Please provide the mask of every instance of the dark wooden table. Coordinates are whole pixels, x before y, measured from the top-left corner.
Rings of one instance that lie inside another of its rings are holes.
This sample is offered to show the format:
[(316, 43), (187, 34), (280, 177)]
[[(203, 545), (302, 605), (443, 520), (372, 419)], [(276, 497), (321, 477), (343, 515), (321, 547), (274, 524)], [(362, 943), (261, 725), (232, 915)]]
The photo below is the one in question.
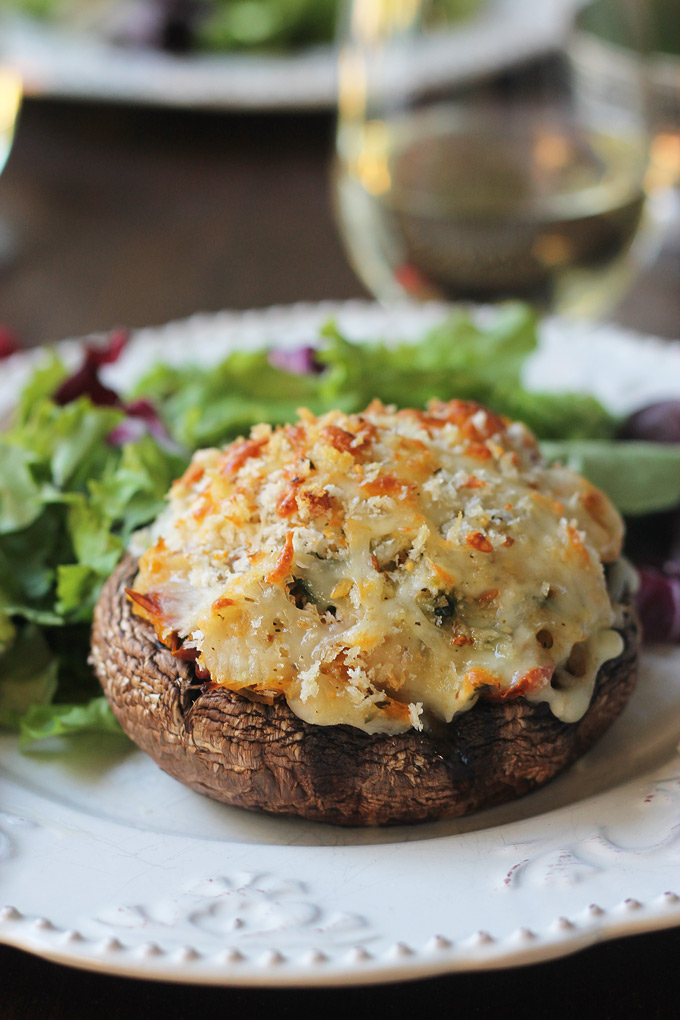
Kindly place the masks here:
[[(233, 116), (32, 101), (25, 104), (14, 149), (0, 183), (0, 217), (12, 226), (17, 243), (13, 262), (0, 269), (0, 323), (14, 330), (26, 346), (121, 325), (140, 326), (225, 307), (242, 308), (280, 302), (361, 296), (363, 291), (348, 267), (334, 228), (327, 181), (333, 126), (330, 116)], [(677, 1013), (676, 967), (680, 952), (680, 928), (608, 943), (554, 962), (521, 968), (364, 989), (263, 991), (242, 989), (203, 989), (113, 978), (54, 965), (8, 947), (0, 947), (0, 1020), (71, 1020), (144, 1016), (161, 1012), (168, 1020), (238, 1010), (243, 1016), (298, 1016), (302, 1009), (351, 1013), (359, 1009), (398, 1016), (448, 1012), (481, 1019), (517, 1008), (525, 1016), (667, 1019)], [(640, 278), (615, 317), (626, 325), (672, 338), (680, 337), (680, 245), (671, 236), (658, 262)]]
[(363, 293), (345, 260), (333, 226), (328, 180), (333, 125), (330, 116), (226, 116), (88, 105), (27, 102), (24, 106), (12, 154), (0, 181), (0, 214), (14, 231), (17, 248), (14, 261), (0, 271), (0, 321), (12, 327), (28, 345), (109, 328), (114, 324), (151, 325), (200, 311), (259, 306), (302, 299), (345, 298)]

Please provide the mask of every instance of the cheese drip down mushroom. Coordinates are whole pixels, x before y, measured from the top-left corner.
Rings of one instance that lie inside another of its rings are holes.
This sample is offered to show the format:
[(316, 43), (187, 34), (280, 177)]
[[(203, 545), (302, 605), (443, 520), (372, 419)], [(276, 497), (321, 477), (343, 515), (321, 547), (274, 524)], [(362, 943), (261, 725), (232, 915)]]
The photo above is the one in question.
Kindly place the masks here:
[(361, 414), (330, 413), (318, 418), (303, 409), (296, 424), (273, 428), (261, 424), (225, 448), (201, 450), (171, 490), (167, 508), (156, 523), (129, 594), (136, 614), (151, 623), (159, 639), (178, 657), (192, 661), (199, 681), (270, 702), (283, 698), (300, 720), (321, 726), (350, 725), (371, 734), (398, 734), (451, 720), (481, 699), (503, 702), (523, 696), (531, 703), (547, 702), (555, 718), (573, 724), (587, 711), (600, 665), (620, 655), (624, 643), (616, 628), (619, 610), (608, 591), (604, 566), (619, 557), (623, 531), (619, 515), (602, 493), (569, 469), (545, 466), (530, 431), (470, 401), (432, 402), (426, 410), (399, 410), (374, 402)]

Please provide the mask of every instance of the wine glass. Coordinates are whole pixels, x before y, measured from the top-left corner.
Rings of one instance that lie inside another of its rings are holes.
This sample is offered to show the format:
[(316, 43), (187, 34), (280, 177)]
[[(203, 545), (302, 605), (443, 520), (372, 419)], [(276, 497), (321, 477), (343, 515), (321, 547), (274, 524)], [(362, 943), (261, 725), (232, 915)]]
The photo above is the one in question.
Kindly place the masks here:
[[(0, 173), (2, 172), (10, 152), (13, 139), (16, 120), (21, 100), (21, 83), (18, 73), (0, 64)], [(11, 257), (12, 251), (12, 243), (11, 232), (4, 221), (0, 218), (0, 265)]]
[(339, 64), (339, 114), (334, 179), (338, 219), (350, 258), (362, 281), (381, 301), (404, 297), (489, 301), (521, 297), (540, 308), (590, 316), (600, 313), (620, 298), (645, 250), (647, 207), (645, 184), (649, 151), (645, 82), (643, 6), (633, 0), (353, 0), (346, 5)]

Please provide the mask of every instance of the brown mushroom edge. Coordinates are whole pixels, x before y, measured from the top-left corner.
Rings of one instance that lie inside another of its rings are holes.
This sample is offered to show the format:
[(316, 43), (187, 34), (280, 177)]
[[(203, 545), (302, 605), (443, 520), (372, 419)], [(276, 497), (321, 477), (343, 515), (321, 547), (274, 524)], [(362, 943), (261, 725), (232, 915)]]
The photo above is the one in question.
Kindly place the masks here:
[(133, 613), (124, 591), (136, 576), (136, 561), (127, 556), (107, 582), (95, 610), (91, 661), (106, 695), (124, 730), (164, 771), (200, 793), (241, 808), (348, 826), (398, 824), (460, 816), (522, 796), (549, 781), (583, 754), (599, 738), (624, 708), (636, 680), (639, 634), (636, 616), (629, 605), (621, 632), (625, 642), (623, 654), (600, 667), (590, 708), (578, 723), (563, 723), (554, 717), (546, 704), (534, 705), (522, 698), (504, 702), (479, 701), (472, 709), (432, 732), (410, 732), (400, 735), (370, 735), (350, 726), (313, 726), (296, 717), (282, 699), (271, 705), (259, 703), (223, 688), (201, 692), (190, 664), (177, 659), (158, 641), (152, 628)]

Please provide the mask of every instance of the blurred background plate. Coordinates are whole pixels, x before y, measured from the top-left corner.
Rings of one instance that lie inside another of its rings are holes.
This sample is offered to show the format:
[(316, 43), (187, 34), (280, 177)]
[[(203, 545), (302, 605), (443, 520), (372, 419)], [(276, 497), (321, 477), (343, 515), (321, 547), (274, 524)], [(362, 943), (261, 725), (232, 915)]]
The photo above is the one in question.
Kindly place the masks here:
[[(246, 53), (196, 53), (180, 56), (150, 49), (122, 47), (88, 33), (14, 14), (0, 15), (0, 56), (22, 73), (26, 95), (115, 101), (167, 106), (253, 110), (313, 110), (333, 107), (336, 96), (336, 67), (333, 46), (325, 45), (284, 54)], [(570, 16), (585, 0), (546, 0), (538, 6), (533, 0), (486, 0), (462, 25), (446, 54), (460, 77), (482, 75), (503, 69), (545, 52), (561, 38)]]

